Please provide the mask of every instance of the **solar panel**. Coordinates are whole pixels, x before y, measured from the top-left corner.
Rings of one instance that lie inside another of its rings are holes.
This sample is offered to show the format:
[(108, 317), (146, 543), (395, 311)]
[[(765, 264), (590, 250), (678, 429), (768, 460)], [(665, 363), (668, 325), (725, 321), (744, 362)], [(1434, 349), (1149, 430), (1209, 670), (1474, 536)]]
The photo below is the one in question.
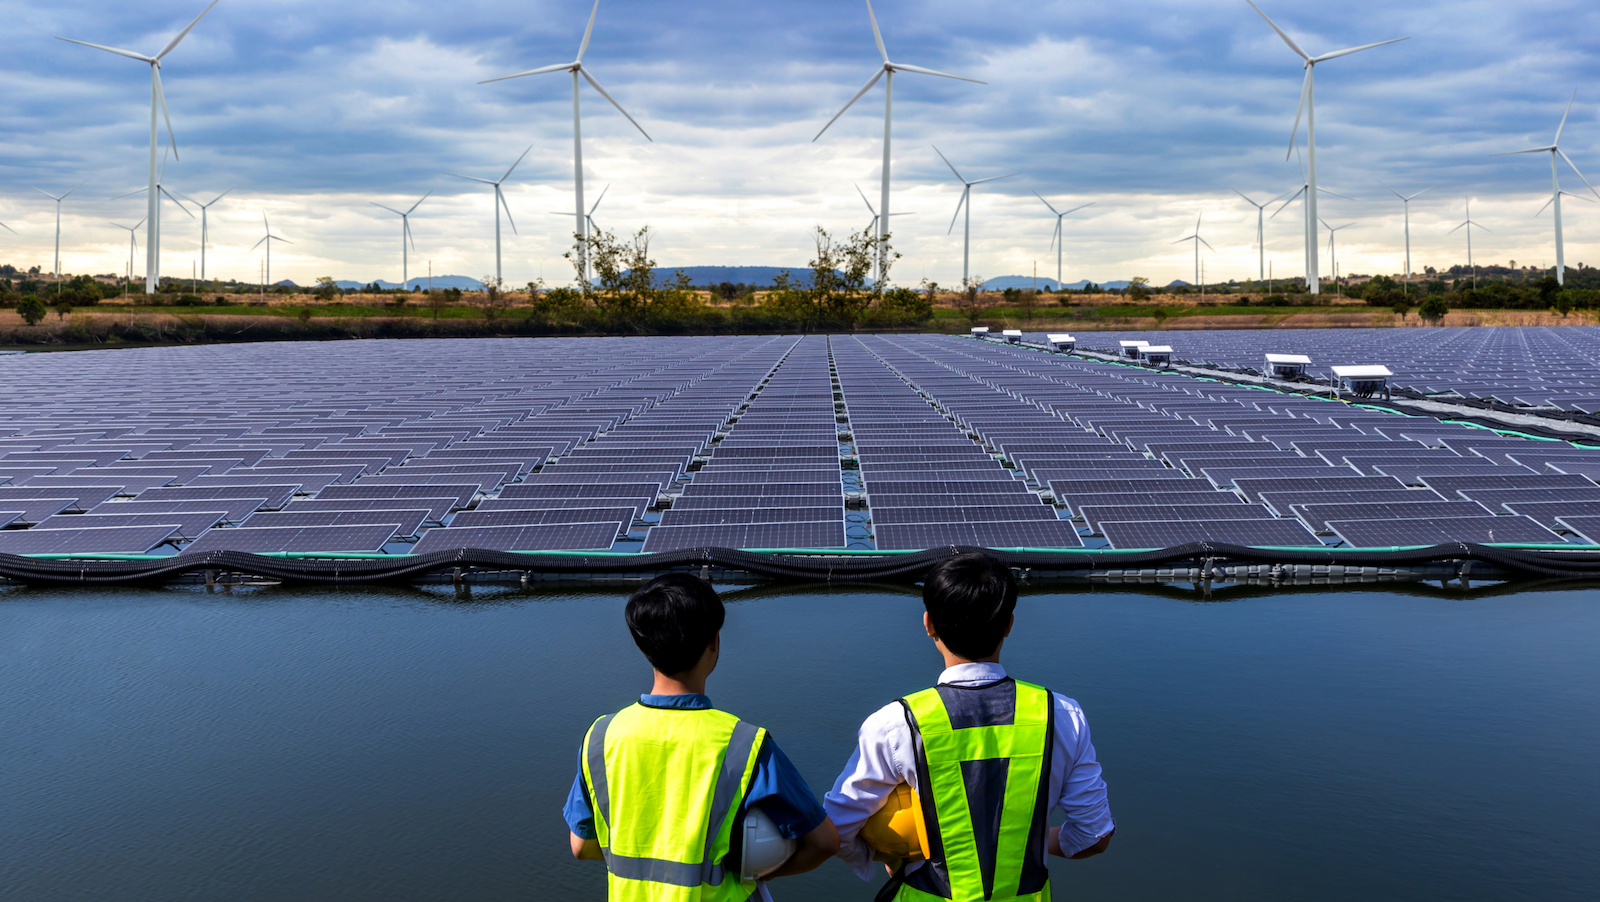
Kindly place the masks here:
[(454, 527), (428, 530), (411, 550), (412, 555), (462, 549), (476, 549), (502, 551), (605, 551), (610, 549), (624, 525), (616, 522), (600, 523), (572, 523), (537, 525), (474, 527)]
[(48, 475), (31, 477), (25, 487), (42, 492), (74, 494), (84, 491), (110, 490), (111, 494), (136, 494), (146, 489), (164, 485), (171, 481), (166, 477), (83, 476), (77, 475)]
[(125, 514), (60, 514), (44, 519), (36, 528), (45, 530), (62, 529), (81, 529), (111, 527), (150, 527), (163, 526), (172, 529), (174, 537), (180, 539), (192, 539), (225, 519), (226, 511), (217, 510), (208, 512)]
[(1479, 503), (1492, 511), (1514, 502), (1600, 501), (1600, 486), (1592, 489), (1572, 488), (1532, 489), (1520, 489), (1470, 488), (1458, 490), (1455, 496)]
[(1121, 503), (1109, 505), (1084, 505), (1076, 510), (1091, 530), (1098, 532), (1099, 523), (1104, 520), (1126, 520), (1135, 517), (1141, 520), (1160, 521), (1272, 519), (1273, 515), (1263, 506), (1238, 503), (1236, 499), (1233, 503), (1181, 504), (1151, 503)]
[(642, 518), (646, 510), (656, 499), (599, 497), (575, 499), (562, 498), (500, 499), (486, 499), (478, 503), (474, 510), (482, 512), (520, 510), (583, 510), (606, 509), (631, 509), (633, 513), (629, 520)]
[(1362, 503), (1318, 503), (1292, 506), (1292, 510), (1316, 530), (1323, 531), (1330, 520), (1358, 520), (1398, 518), (1415, 519), (1434, 517), (1466, 517), (1491, 515), (1491, 511), (1472, 501), (1435, 501)]
[(1029, 521), (940, 523), (875, 525), (873, 532), (878, 550), (917, 550), (953, 545), (961, 545), (994, 548), (1068, 548), (1081, 547), (1082, 543), (1075, 529), (1069, 523), (1059, 520), (1035, 520)]
[(1504, 502), (1501, 507), (1511, 513), (1529, 517), (1542, 525), (1551, 526), (1560, 517), (1593, 517), (1600, 516), (1600, 498), (1592, 501), (1570, 500), (1539, 502), (1527, 502), (1516, 500)]
[(762, 497), (771, 498), (836, 494), (842, 496), (842, 489), (838, 479), (819, 482), (795, 482), (750, 484), (746, 483), (703, 483), (691, 482), (682, 493), (684, 497)]
[(918, 507), (873, 507), (871, 518), (874, 525), (910, 523), (917, 524), (955, 522), (1007, 522), (1037, 520), (1059, 520), (1053, 508), (1038, 503), (1011, 505), (953, 505)]
[(1592, 515), (1571, 514), (1561, 516), (1556, 519), (1556, 525), (1576, 535), (1589, 544), (1594, 545), (1600, 544), (1600, 516)]
[(394, 538), (398, 524), (357, 524), (334, 526), (291, 526), (223, 528), (210, 530), (181, 550), (181, 555), (215, 551), (232, 551), (261, 554), (274, 553), (378, 553)]
[(33, 529), (0, 531), (0, 553), (21, 555), (44, 554), (146, 554), (168, 541), (178, 529), (174, 524), (153, 526), (119, 526), (72, 529)]
[(448, 528), (455, 529), (466, 527), (496, 527), (572, 523), (602, 523), (615, 521), (621, 523), (624, 531), (637, 515), (633, 507), (617, 507), (601, 508), (587, 507), (578, 509), (561, 509), (477, 510), (460, 512), (452, 520)]
[(0, 508), (21, 512), (18, 523), (37, 523), (48, 517), (63, 511), (81, 512), (95, 505), (83, 504), (74, 498), (22, 498), (6, 497), (0, 493)]
[(499, 499), (567, 498), (578, 499), (591, 498), (648, 497), (652, 502), (660, 492), (661, 484), (653, 482), (631, 482), (627, 483), (606, 483), (584, 484), (571, 483), (557, 484), (534, 484), (524, 483), (507, 486), (499, 493)]
[(257, 509), (266, 499), (205, 499), (194, 501), (109, 501), (90, 509), (89, 515), (113, 515), (184, 514), (217, 511), (222, 512), (222, 520), (229, 522), (241, 520)]
[(396, 509), (386, 509), (380, 512), (368, 510), (332, 510), (269, 512), (255, 513), (242, 523), (241, 527), (288, 527), (370, 525), (375, 518), (395, 523), (395, 536), (408, 537), (417, 534), (424, 522), (429, 519), (429, 511), (425, 509), (408, 510)]
[(844, 515), (843, 506), (828, 506), (683, 509), (675, 508), (663, 512), (659, 522), (664, 526), (732, 525), (760, 523), (809, 522), (842, 520)]
[(1451, 500), (1425, 488), (1397, 488), (1389, 489), (1350, 491), (1306, 491), (1264, 492), (1259, 497), (1259, 501), (1281, 515), (1291, 515), (1291, 507), (1298, 504), (1360, 503), (1392, 502), (1401, 504), (1418, 502)]
[(402, 498), (384, 498), (329, 500), (303, 499), (292, 501), (282, 509), (286, 512), (361, 511), (406, 510), (427, 510), (427, 522), (440, 522), (457, 504), (457, 498), (406, 497)]
[(1379, 547), (1429, 545), (1460, 542), (1484, 543), (1541, 543), (1562, 544), (1560, 537), (1527, 517), (1486, 515), (1469, 517), (1433, 517), (1418, 519), (1345, 520), (1329, 522), (1328, 526), (1351, 547)]
[(4, 512), (0, 512), (0, 527), (8, 526), (14, 523), (21, 521), (25, 513), (24, 511), (8, 511)]
[(648, 533), (642, 550), (647, 553), (707, 547), (754, 549), (773, 548), (842, 548), (846, 544), (843, 520), (830, 520), (825, 521), (679, 526), (653, 526)]
[[(266, 499), (259, 504), (262, 509), (273, 510), (282, 508), (298, 489), (297, 485), (210, 485), (201, 487), (169, 487), (146, 490), (136, 497), (135, 501), (183, 501), (217, 499)], [(0, 495), (0, 504), (4, 496)]]
[(1203, 541), (1257, 547), (1322, 547), (1322, 543), (1297, 520), (1285, 519), (1264, 520), (1132, 521), (1101, 521), (1099, 528), (1113, 549), (1163, 549)]
[(370, 484), (365, 480), (349, 485), (330, 485), (315, 495), (318, 500), (412, 499), (454, 497), (456, 509), (465, 507), (478, 491), (478, 485), (394, 483)]
[(1219, 491), (1206, 485), (1197, 490), (1177, 489), (1170, 491), (1139, 491), (1092, 493), (1077, 494), (1063, 500), (1074, 514), (1082, 507), (1097, 505), (1175, 504), (1188, 505), (1198, 504), (1203, 505), (1229, 504), (1242, 505), (1242, 501), (1235, 493)]
[(869, 498), (878, 493), (889, 494), (964, 494), (986, 497), (1001, 495), (1024, 495), (1029, 493), (1025, 484), (1014, 479), (999, 481), (955, 481), (924, 480), (916, 481), (869, 481), (866, 486)]
[(1566, 488), (1591, 489), (1596, 487), (1596, 483), (1582, 475), (1538, 474), (1487, 475), (1428, 477), (1424, 479), (1425, 484), (1445, 495), (1468, 489), (1505, 489), (1516, 488), (1539, 489), (1557, 489)]
[(1403, 483), (1393, 477), (1383, 476), (1297, 476), (1284, 478), (1246, 479), (1234, 479), (1234, 485), (1249, 500), (1259, 500), (1260, 495), (1265, 492), (1346, 491), (1363, 491), (1389, 489), (1394, 490), (1405, 490)]
[(839, 508), (843, 501), (842, 492), (837, 489), (815, 494), (775, 496), (761, 495), (680, 495), (672, 501), (672, 510), (694, 510), (766, 508), (780, 505), (791, 508)]

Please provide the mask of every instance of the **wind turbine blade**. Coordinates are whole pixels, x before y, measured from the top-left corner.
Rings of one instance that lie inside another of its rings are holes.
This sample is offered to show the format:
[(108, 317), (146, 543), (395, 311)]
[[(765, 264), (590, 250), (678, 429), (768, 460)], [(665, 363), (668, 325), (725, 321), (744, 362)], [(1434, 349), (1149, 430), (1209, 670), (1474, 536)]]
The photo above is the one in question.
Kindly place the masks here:
[(1553, 196), (1535, 213), (1535, 218), (1537, 218), (1549, 207), (1555, 202), (1555, 196)]
[(1575, 101), (1576, 87), (1570, 100), (1569, 104), (1564, 114), (1554, 139), (1552, 145), (1559, 145), (1559, 140), (1569, 115), (1572, 106)]
[(1450, 230), (1447, 234), (1451, 234), (1469, 224), (1467, 222), (1463, 222), (1454, 228)]
[(813, 139), (813, 143), (819, 139), (827, 130), (837, 120), (881, 79), (886, 69), (880, 67), (872, 77), (818, 133)]
[(1594, 188), (1587, 180), (1568, 157), (1566, 156), (1564, 152), (1557, 149), (1556, 152), (1568, 165), (1590, 189), (1598, 197), (1600, 197), (1600, 192), (1595, 192)]
[(1551, 152), (1557, 149), (1555, 146), (1544, 146), (1509, 152), (1496, 153), (1489, 156), (1493, 157), (1533, 153)]
[(906, 64), (892, 64), (895, 70), (931, 75), (980, 84), (988, 84), (980, 80), (952, 74), (917, 66)]
[(1339, 194), (1323, 187), (1319, 186), (1317, 190), (1322, 193), (1348, 200), (1353, 200), (1353, 199), (1341, 194)]
[(496, 183), (492, 181), (480, 178), (461, 175), (453, 173), (444, 173), (448, 176), (469, 180), (485, 184), (495, 185)]
[(504, 182), (520, 164), (532, 150), (533, 145), (530, 145), (512, 166), (505, 173), (500, 182)]
[(1263, 12), (1250, 0), (1246, 0), (1278, 34), (1290, 48), (1308, 62), (1311, 58), (1291, 37)]
[(1397, 191), (1380, 180), (1378, 180), (1380, 185), (1391, 191), (1395, 196), (1405, 201), (1410, 199), (1402, 195)]
[(1302, 188), (1306, 187), (1309, 183), (1305, 167), (1303, 155), (1300, 152), (1298, 145), (1295, 145), (1295, 151), (1297, 159), (1302, 175)]
[(1291, 204), (1305, 192), (1305, 188), (1302, 187), (1287, 198), (1278, 210), (1271, 214), (1268, 218), (1274, 218)]
[(266, 236), (259, 240), (256, 244), (252, 246), (251, 250), (253, 251), (263, 243), (267, 241), (270, 236)]
[(588, 215), (592, 217), (593, 214), (598, 208), (605, 195), (609, 190), (610, 185), (607, 184), (595, 202), (591, 207)]
[(1061, 230), (1061, 221), (1059, 217), (1054, 229), (1053, 227), (1051, 240), (1047, 249), (1053, 249), (1057, 238), (1060, 234)]
[(653, 139), (649, 135), (598, 82), (586, 69), (579, 69), (580, 73), (588, 83), (604, 97), (636, 127), (647, 139), (653, 143)]
[(148, 63), (153, 61), (152, 58), (135, 52), (73, 39), (58, 37), (57, 39), (109, 52)]
[(1492, 232), (1492, 230), (1475, 222), (1470, 223), (1477, 227), (1486, 232)]
[(14, 234), (18, 234), (12, 229), (3, 223), (0, 223), (0, 228), (5, 228), (7, 232), (11, 232)]
[(84, 180), (61, 196), (62, 201), (77, 190), (82, 187), (83, 184), (86, 184), (87, 180)]
[(169, 136), (169, 147), (175, 159), (181, 159), (178, 152), (162, 83), (159, 72), (159, 67), (156, 67), (154, 80), (157, 96), (162, 114), (165, 120)]
[(1414, 199), (1424, 193), (1437, 186), (1430, 186), (1421, 190), (1410, 196), (1407, 200)]
[(557, 64), (524, 71), (505, 76), (498, 77), (480, 81), (479, 84), (484, 84), (528, 76), (558, 71), (564, 71), (572, 68), (572, 64)]
[(1211, 245), (1202, 238), (1196, 234), (1196, 239), (1206, 246), (1209, 249), (1216, 251)]
[(496, 194), (498, 201), (503, 208), (514, 234), (519, 234), (516, 227), (508, 204), (497, 187)]
[(1257, 207), (1259, 209), (1265, 206), (1262, 204), (1258, 204), (1241, 192), (1236, 189), (1230, 189), (1253, 206)]
[(46, 196), (58, 201), (61, 199), (51, 193), (38, 188), (35, 186), (29, 186), (34, 188), (34, 190), (38, 191)]
[(1559, 193), (1564, 196), (1565, 196), (1591, 203), (1595, 203), (1596, 201), (1590, 198), (1583, 196), (1580, 194), (1574, 194), (1563, 190)]
[(600, 0), (596, 0), (593, 7), (577, 54), (576, 61), (580, 62), (589, 45), (597, 13)]
[(197, 206), (201, 206), (197, 201), (181, 192), (170, 191), (170, 190), (163, 188), (162, 190), (166, 192), (169, 196), (173, 196), (187, 200)]
[(936, 146), (933, 146), (936, 152), (956, 176), (965, 185), (971, 186), (942, 153)]
[(415, 250), (415, 242), (410, 229), (408, 220), (403, 220), (403, 231), (406, 239), (409, 240), (412, 250)]
[[(1292, 129), (1290, 145), (1291, 149), (1298, 150), (1298, 146), (1296, 141), (1299, 123), (1306, 107), (1308, 95), (1310, 91), (1313, 70), (1307, 66), (1305, 78), (1303, 80), (1302, 92), (1297, 109), (1294, 125)], [(1305, 169), (1302, 162), (1302, 171)], [(1286, 151), (1286, 161), (1288, 156)]]
[(172, 51), (216, 4), (219, 0), (213, 0), (210, 4), (156, 55), (155, 59), (159, 60)]
[(965, 188), (959, 201), (951, 222), (949, 229), (947, 231), (947, 235), (953, 233), (953, 227), (956, 221), (959, 216), (963, 206), (967, 201), (970, 187)]
[(855, 185), (859, 194), (876, 220), (877, 212), (862, 190), (859, 185)]
[(1315, 64), (1376, 47), (1407, 40), (1409, 36), (1396, 39), (1392, 39), (1330, 52), (1319, 56), (1311, 60)]
[(1070, 210), (1066, 211), (1066, 213), (1060, 214), (1063, 216), (1068, 215), (1079, 210), (1095, 205), (1095, 202), (1091, 202), (1079, 206)]
[(1172, 243), (1175, 244), (1179, 244), (1183, 243), (1187, 241), (1194, 240), (1195, 236), (1189, 236), (1178, 240)]
[(117, 200), (122, 199), (141, 193), (148, 191), (147, 187), (143, 188), (139, 188), (125, 194), (114, 197), (110, 200)]
[(207, 207), (215, 204), (234, 190), (234, 187), (226, 190), (215, 198), (209, 203), (202, 206)]
[(969, 184), (975, 185), (1018, 176), (1021, 173), (1013, 173), (1011, 174), (987, 178), (975, 181)]
[(158, 186), (158, 190), (169, 199), (171, 200), (192, 219), (194, 215), (174, 195), (163, 187)]
[(408, 214), (404, 214), (397, 210), (375, 202), (368, 202), (374, 205), (393, 213), (397, 215), (405, 216)]
[(1050, 209), (1052, 213), (1056, 214), (1058, 217), (1062, 215), (1045, 199), (1035, 191), (1033, 193)]
[(889, 63), (889, 59), (874, 12), (871, 6), (870, 0), (866, 0), (866, 3), (876, 44), (885, 63)]
[(426, 194), (410, 208), (405, 215), (408, 216), (417, 209), (423, 201), (425, 201), (432, 194), (431, 190)]
[(276, 240), (285, 243), (295, 243), (287, 239), (276, 236), (271, 236), (272, 240)]

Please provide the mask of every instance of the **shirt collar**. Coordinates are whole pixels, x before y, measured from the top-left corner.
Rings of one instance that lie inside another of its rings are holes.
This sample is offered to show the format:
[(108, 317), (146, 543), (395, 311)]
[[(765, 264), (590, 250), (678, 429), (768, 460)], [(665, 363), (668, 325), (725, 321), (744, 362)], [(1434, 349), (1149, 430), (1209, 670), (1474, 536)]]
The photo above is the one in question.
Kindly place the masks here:
[(945, 669), (940, 675), (938, 684), (979, 684), (990, 683), (1005, 679), (1007, 675), (1003, 666), (998, 663), (975, 662), (959, 664)]
[(640, 704), (652, 708), (692, 710), (704, 710), (713, 708), (711, 700), (705, 695), (697, 693), (692, 693), (665, 695), (647, 694), (640, 695)]

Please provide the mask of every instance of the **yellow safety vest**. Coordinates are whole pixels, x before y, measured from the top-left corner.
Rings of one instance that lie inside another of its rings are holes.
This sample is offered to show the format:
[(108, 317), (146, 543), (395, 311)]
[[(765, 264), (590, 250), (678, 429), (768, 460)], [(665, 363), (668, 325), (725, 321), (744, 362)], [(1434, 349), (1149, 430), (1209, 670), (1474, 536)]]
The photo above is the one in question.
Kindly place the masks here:
[(749, 790), (765, 731), (715, 709), (660, 709), (637, 704), (598, 719), (584, 738), (583, 769), (597, 834), (608, 869), (609, 898), (615, 902), (740, 902), (755, 893), (756, 883), (741, 883), (736, 862), (731, 873), (723, 870), (737, 809)]
[(1054, 704), (1049, 690), (1007, 678), (978, 688), (943, 685), (901, 699), (914, 737), (920, 792), (930, 845), (928, 859), (920, 868), (905, 873), (896, 900), (968, 902), (1050, 902), (1046, 857), (1048, 797)]

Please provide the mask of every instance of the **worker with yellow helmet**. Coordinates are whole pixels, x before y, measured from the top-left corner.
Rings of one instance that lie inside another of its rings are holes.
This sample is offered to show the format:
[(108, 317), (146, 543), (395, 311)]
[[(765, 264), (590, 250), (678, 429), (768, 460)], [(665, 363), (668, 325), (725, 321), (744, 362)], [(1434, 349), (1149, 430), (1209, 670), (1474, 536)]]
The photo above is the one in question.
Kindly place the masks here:
[[(937, 564), (925, 579), (923, 627), (946, 664), (935, 687), (900, 698), (871, 715), (860, 728), (857, 747), (824, 803), (841, 839), (839, 854), (863, 880), (871, 879), (874, 859), (885, 862), (893, 876), (879, 899), (1044, 902), (1051, 898), (1046, 854), (1078, 859), (1105, 852), (1115, 828), (1102, 775), (1082, 709), (1074, 700), (1008, 676), (998, 658), (1013, 625), (1018, 588), (1008, 567), (983, 554), (961, 554)], [(1048, 828), (1050, 810), (1058, 808), (1067, 816), (1061, 828)]]
[(712, 706), (705, 685), (719, 658), (725, 608), (710, 584), (688, 574), (666, 574), (645, 585), (629, 599), (625, 614), (630, 633), (653, 669), (653, 687), (637, 703), (597, 719), (584, 737), (576, 776), (564, 810), (575, 858), (606, 861), (609, 900), (622, 902), (771, 902), (764, 880), (809, 871), (836, 854), (837, 834), (812, 792), (766, 731)]

